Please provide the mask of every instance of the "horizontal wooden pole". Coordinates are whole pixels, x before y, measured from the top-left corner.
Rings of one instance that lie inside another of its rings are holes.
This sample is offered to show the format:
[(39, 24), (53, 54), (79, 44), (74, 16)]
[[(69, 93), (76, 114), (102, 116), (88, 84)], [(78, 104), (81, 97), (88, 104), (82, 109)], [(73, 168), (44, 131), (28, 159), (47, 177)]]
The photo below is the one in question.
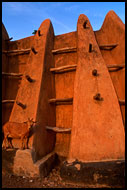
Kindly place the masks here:
[(2, 100), (2, 103), (14, 103), (16, 101), (14, 100)]
[(63, 48), (52, 50), (52, 53), (55, 54), (62, 53), (75, 52), (77, 51), (77, 48), (75, 47), (65, 47), (67, 48)]
[(99, 48), (102, 50), (111, 50), (117, 46), (119, 44), (105, 44), (103, 45), (99, 45)]
[(53, 71), (53, 74), (60, 74), (69, 72), (76, 71), (76, 68), (67, 68), (69, 69), (65, 69), (60, 71)]
[(68, 101), (64, 102), (56, 102), (55, 105), (72, 105), (73, 103), (73, 101), (68, 102)]
[(51, 68), (50, 71), (54, 73), (61, 73), (71, 71), (75, 71), (77, 66), (76, 64), (74, 65), (68, 65), (55, 68)]
[(125, 67), (125, 64), (110, 64), (112, 65), (107, 65), (108, 68), (120, 68), (123, 67), (121, 68)]
[(24, 55), (25, 54), (29, 54), (29, 52), (21, 52), (17, 53), (13, 53), (7, 54), (5, 55), (9, 57), (15, 56)]
[(2, 76), (6, 76), (17, 77), (22, 77), (24, 75), (20, 73), (10, 73), (2, 72)]
[(102, 44), (104, 45), (99, 45), (99, 47), (113, 47), (119, 45), (117, 44)]
[(120, 100), (119, 98), (119, 104), (121, 105), (125, 105), (125, 100)]
[(115, 64), (111, 65), (107, 65), (109, 72), (113, 72), (121, 70), (121, 69), (125, 68), (125, 64)]
[(16, 50), (7, 51), (3, 51), (1, 52), (7, 54), (16, 53), (25, 53), (23, 52), (28, 53), (29, 53), (31, 49), (29, 47), (28, 49), (24, 49)]
[(53, 98), (55, 99), (49, 99), (49, 103), (63, 103), (61, 104), (66, 103), (72, 103), (73, 102), (73, 98), (67, 98), (61, 99), (57, 99)]
[(76, 63), (75, 65), (68, 65), (55, 68), (51, 68), (50, 71), (52, 72), (53, 71), (57, 71), (69, 68), (76, 68), (77, 67)]
[(46, 129), (49, 130), (53, 131), (57, 133), (65, 133), (69, 132), (70, 133), (71, 132), (71, 128), (67, 128), (57, 127), (46, 126)]

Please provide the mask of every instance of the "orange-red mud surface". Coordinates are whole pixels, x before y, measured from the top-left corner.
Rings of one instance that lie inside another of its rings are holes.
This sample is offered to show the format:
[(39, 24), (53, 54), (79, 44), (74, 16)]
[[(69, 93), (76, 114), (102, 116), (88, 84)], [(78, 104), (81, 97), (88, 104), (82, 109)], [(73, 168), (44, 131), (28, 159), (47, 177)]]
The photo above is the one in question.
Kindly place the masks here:
[[(3, 24), (2, 27), (2, 91), (2, 126), (8, 121), (11, 122), (26, 122), (28, 118), (33, 118), (37, 123), (38, 127), (35, 133), (30, 140), (29, 147), (35, 148), (35, 160), (39, 160), (54, 150), (56, 154), (67, 159), (76, 159), (83, 162), (90, 161), (94, 163), (96, 161), (124, 159), (125, 153), (125, 144), (124, 140), (125, 134), (124, 128), (125, 112), (125, 26), (113, 10), (108, 12), (100, 30), (94, 32), (89, 20), (85, 15), (81, 14), (78, 19), (77, 26), (77, 30), (72, 32), (55, 36), (53, 27), (51, 22), (48, 18), (42, 22), (39, 28), (40, 35), (37, 33), (33, 36), (14, 41), (7, 41), (9, 37)], [(11, 149), (6, 150), (2, 149), (2, 188), (50, 188), (105, 188), (123, 188), (117, 185), (113, 187), (99, 184), (93, 185), (72, 183), (63, 180), (60, 176), (60, 171), (61, 165), (52, 166), (52, 170), (47, 177), (40, 178), (28, 178), (24, 176), (17, 176), (13, 173), (14, 159), (16, 151)], [(64, 129), (71, 129), (70, 133), (61, 133), (52, 131), (54, 127)], [(19, 148), (21, 143), (18, 138), (13, 140), (14, 147)], [(13, 74), (21, 74), (23, 78), (12, 78)], [(36, 82), (30, 83), (26, 76), (30, 76)], [(102, 97), (101, 101), (96, 99), (96, 94), (100, 94)], [(61, 67), (74, 69), (68, 70), (61, 72)], [(99, 75), (96, 76), (91, 73), (96, 69)], [(23, 49), (24, 53), (15, 54), (15, 50), (19, 52)], [(65, 104), (67, 99), (74, 100)], [(29, 54), (24, 52), (28, 49), (30, 50)], [(50, 72), (55, 68), (56, 73)], [(112, 47), (112, 49), (108, 49), (105, 47)], [(16, 102), (20, 102), (21, 107)], [(120, 171), (124, 172), (120, 166)], [(85, 174), (89, 175), (85, 169)], [(26, 105), (25, 109), (21, 106)], [(48, 125), (51, 129), (47, 130)], [(67, 51), (62, 53), (63, 49)], [(55, 103), (51, 102), (55, 99)], [(113, 174), (111, 179), (113, 182)], [(83, 26), (87, 23), (86, 27)], [(116, 175), (119, 181), (119, 177)]]

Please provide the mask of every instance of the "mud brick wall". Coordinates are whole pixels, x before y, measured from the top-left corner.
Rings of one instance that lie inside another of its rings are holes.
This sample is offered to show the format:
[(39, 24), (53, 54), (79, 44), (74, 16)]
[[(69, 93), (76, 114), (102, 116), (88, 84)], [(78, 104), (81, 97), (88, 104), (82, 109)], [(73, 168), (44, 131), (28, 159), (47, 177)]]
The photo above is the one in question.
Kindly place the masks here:
[[(19, 78), (2, 75), (2, 100), (15, 100), (15, 103), (2, 104), (2, 121), (3, 125), (7, 121), (20, 122), (24, 122), (30, 117), (37, 121), (37, 125), (36, 132), (30, 140), (29, 146), (33, 149), (36, 161), (54, 150), (59, 155), (71, 159), (78, 159), (84, 161), (91, 161), (107, 159), (116, 159), (124, 157), (124, 135), (125, 103), (125, 26), (117, 15), (111, 10), (106, 16), (101, 29), (97, 31), (93, 31), (92, 27), (88, 18), (84, 15), (80, 15), (77, 24), (77, 30), (66, 34), (55, 36), (51, 21), (48, 19), (42, 22), (36, 34), (26, 38), (14, 41), (4, 41), (9, 37), (3, 24), (2, 29), (2, 51), (9, 51), (25, 49), (30, 49), (29, 53), (18, 53), (2, 54), (2, 72), (11, 73), (22, 73), (23, 77)], [(51, 69), (59, 69), (66, 66), (76, 68), (71, 70), (67, 69), (61, 72), (52, 72)], [(97, 93), (101, 93), (102, 101), (95, 100), (94, 97)], [(13, 140), (14, 146), (20, 148), (20, 140)], [(16, 100), (27, 106), (25, 109), (16, 104)], [(31, 83), (27, 80), (26, 74), (36, 81)], [(99, 75), (95, 76), (91, 73), (95, 68)], [(65, 133), (65, 129), (70, 129), (70, 133)], [(118, 67), (119, 65), (124, 65), (119, 70)], [(60, 133), (58, 128), (64, 130)], [(48, 125), (51, 130), (46, 130)], [(56, 103), (50, 103), (53, 99)], [(66, 102), (69, 98), (72, 100)], [(108, 45), (110, 48), (106, 49)], [(57, 131), (53, 131), (57, 128)], [(33, 46), (34, 50), (31, 49)]]
[[(111, 65), (114, 64), (118, 65), (125, 64), (125, 26), (121, 20), (115, 13), (114, 11), (110, 11), (106, 16), (102, 26), (100, 30), (95, 32), (96, 39), (99, 45), (106, 44), (117, 44), (117, 46), (111, 51), (109, 51), (101, 50), (101, 53), (107, 65)], [(115, 89), (119, 100), (125, 100), (125, 67), (123, 67), (123, 68), (115, 72), (109, 72)], [(125, 105), (120, 105), (121, 110), (122, 114), (123, 121), (125, 124)]]
[[(74, 85), (75, 75), (75, 71), (71, 71), (73, 72), (68, 72), (57, 74), (55, 74), (55, 84), (56, 94), (56, 98), (60, 99), (69, 98), (73, 98)], [(57, 105), (56, 108), (56, 127), (71, 128), (72, 126), (73, 102), (72, 104), (68, 105)], [(55, 37), (54, 45), (54, 49), (58, 49), (70, 47), (77, 47), (77, 39), (76, 32), (72, 32), (70, 33), (64, 34), (56, 36)], [(59, 155), (67, 157), (66, 156), (68, 155), (70, 143), (70, 138), (71, 134), (60, 133), (56, 133), (56, 139), (55, 150)], [(77, 64), (77, 52), (68, 52), (70, 53), (66, 53), (58, 54), (54, 55), (55, 68), (56, 67), (57, 68), (62, 66), (73, 65)]]

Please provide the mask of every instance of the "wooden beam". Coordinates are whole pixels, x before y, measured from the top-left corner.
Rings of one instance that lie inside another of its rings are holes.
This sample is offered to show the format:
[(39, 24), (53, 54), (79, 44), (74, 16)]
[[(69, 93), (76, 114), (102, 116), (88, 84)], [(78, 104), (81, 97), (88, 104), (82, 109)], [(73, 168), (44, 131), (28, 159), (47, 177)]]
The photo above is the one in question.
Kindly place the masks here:
[(88, 22), (88, 20), (86, 20), (83, 25), (84, 29), (88, 28), (87, 24)]
[(30, 75), (25, 75), (26, 79), (30, 82), (34, 82), (36, 81), (29, 76)]
[(77, 66), (76, 64), (74, 65), (68, 65), (55, 68), (50, 68), (50, 71), (57, 74), (60, 73), (72, 71), (75, 71)]
[(109, 72), (112, 72), (117, 71), (123, 68), (125, 68), (125, 64), (110, 64), (112, 65), (107, 65), (107, 66), (109, 70)]
[(64, 70), (58, 71), (53, 71), (53, 74), (58, 74), (65, 73), (69, 72), (76, 71), (76, 68), (69, 68)]
[(99, 45), (99, 48), (102, 50), (111, 50), (117, 46), (119, 44), (106, 44), (104, 45)]
[(28, 49), (24, 49), (16, 50), (6, 51), (2, 51), (2, 53), (6, 54), (19, 53), (17, 54), (22, 53), (29, 53), (31, 49), (29, 47)]
[(10, 73), (2, 72), (2, 76), (6, 76), (17, 77), (22, 77), (24, 75), (20, 73)]
[(51, 104), (62, 105), (67, 105), (70, 104), (68, 105), (72, 104), (73, 100), (73, 98), (67, 98), (61, 99), (57, 99), (53, 98), (55, 99), (49, 99), (49, 103)]
[(14, 103), (16, 101), (14, 100), (2, 100), (2, 103)]
[(22, 108), (22, 109), (26, 109), (27, 105), (26, 107), (26, 104), (24, 104), (18, 101), (16, 101), (16, 104)]
[(120, 68), (123, 67), (121, 68), (125, 67), (125, 64), (110, 64), (112, 65), (107, 65), (108, 68)]
[(125, 105), (125, 100), (120, 100), (119, 98), (119, 104), (121, 105)]
[(7, 41), (7, 42), (13, 39), (13, 37), (9, 38), (4, 40)]
[(91, 53), (93, 51), (92, 48), (92, 44), (90, 42), (89, 47), (89, 52)]
[(71, 132), (71, 128), (67, 128), (57, 127), (46, 126), (45, 128), (48, 130), (55, 131), (53, 132), (60, 133), (68, 133), (69, 132), (70, 133)]
[(77, 67), (76, 63), (75, 65), (68, 65), (55, 68), (50, 68), (51, 73), (53, 71), (57, 71), (69, 68), (76, 68)]
[(72, 105), (74, 103), (70, 101), (71, 102), (65, 101), (67, 102), (56, 102), (53, 104), (58, 105)]
[(34, 47), (31, 47), (32, 52), (35, 54), (37, 54), (37, 52)]
[(55, 54), (63, 53), (76, 52), (77, 50), (77, 48), (75, 47), (65, 47), (67, 48), (63, 48), (52, 50), (52, 53)]

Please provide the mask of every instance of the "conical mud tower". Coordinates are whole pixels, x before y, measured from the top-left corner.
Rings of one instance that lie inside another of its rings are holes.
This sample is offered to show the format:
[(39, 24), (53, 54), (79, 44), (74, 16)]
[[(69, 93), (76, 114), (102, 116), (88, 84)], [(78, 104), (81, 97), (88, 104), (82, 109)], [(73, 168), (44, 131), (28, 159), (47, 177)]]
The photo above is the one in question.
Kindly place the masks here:
[[(2, 78), (3, 85), (2, 108), (3, 113), (2, 118), (4, 123), (9, 120), (14, 122), (21, 123), (25, 122), (28, 118), (32, 118), (37, 121), (37, 125), (36, 130), (29, 143), (31, 153), (31, 158), (36, 166), (39, 161), (43, 160), (43, 166), (39, 165), (40, 176), (46, 173), (53, 167), (53, 161), (57, 155), (66, 159), (61, 168), (61, 175), (64, 179), (76, 181), (76, 182), (112, 184), (123, 183), (124, 179), (125, 130), (124, 129), (125, 113), (125, 26), (118, 16), (111, 10), (106, 16), (101, 29), (94, 32), (88, 18), (82, 14), (78, 18), (76, 31), (56, 36), (55, 36), (50, 19), (44, 20), (34, 36), (14, 41), (10, 41), (9, 37), (4, 27), (2, 28), (3, 52), (3, 65)], [(13, 140), (14, 146), (20, 147), (20, 140)], [(26, 150), (22, 150), (19, 155), (26, 153)], [(27, 173), (30, 173), (29, 169), (26, 164)], [(14, 170), (19, 174), (21, 170)], [(22, 159), (22, 165), (26, 159)], [(18, 150), (16, 156), (18, 158)]]

